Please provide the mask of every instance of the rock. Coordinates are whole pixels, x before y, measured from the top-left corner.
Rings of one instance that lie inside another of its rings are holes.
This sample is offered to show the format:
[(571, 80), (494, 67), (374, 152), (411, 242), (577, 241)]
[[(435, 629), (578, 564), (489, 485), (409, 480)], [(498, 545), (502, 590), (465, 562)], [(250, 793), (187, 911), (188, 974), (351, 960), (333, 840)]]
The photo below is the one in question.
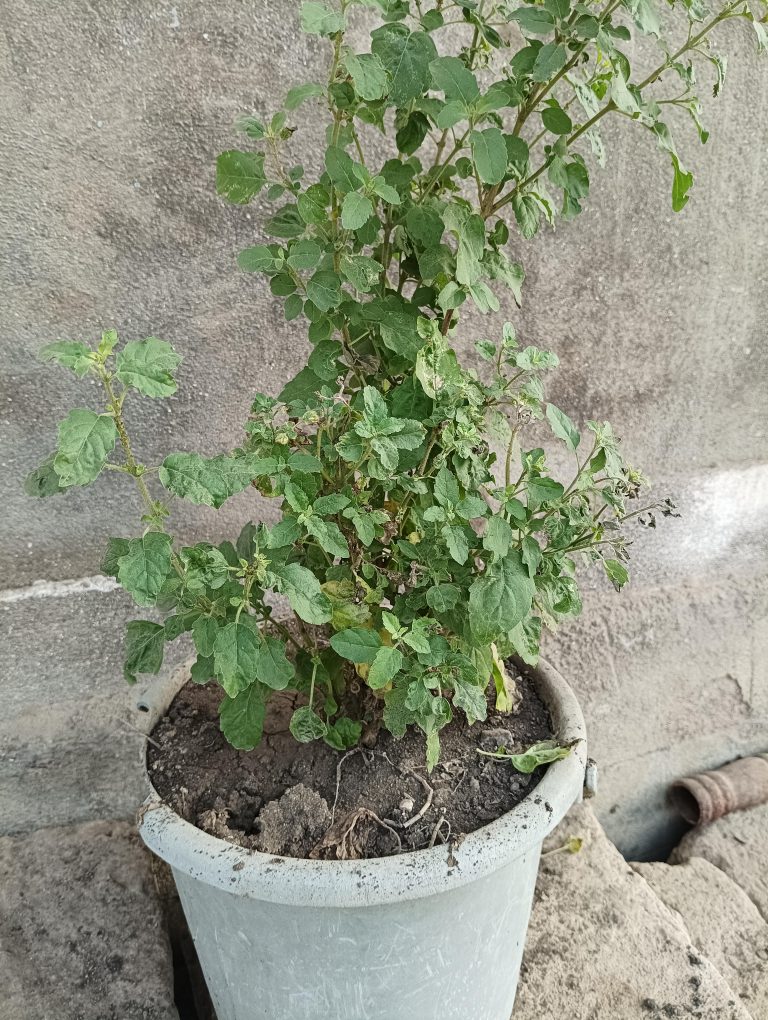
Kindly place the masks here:
[(768, 1017), (768, 926), (750, 899), (726, 874), (703, 858), (693, 857), (681, 864), (647, 863), (631, 864), (667, 906), (679, 914), (693, 942), (719, 971), (754, 1018)]
[(307, 839), (312, 844), (318, 842), (326, 832), (331, 822), (331, 812), (326, 801), (315, 791), (300, 783), (287, 790), (278, 800), (270, 801), (258, 814), (259, 832), (255, 842), (256, 848), (262, 852), (276, 855), (301, 856)]
[(711, 962), (694, 947), (678, 915), (669, 910), (608, 840), (590, 808), (583, 805), (574, 808), (545, 843), (545, 851), (556, 850), (574, 836), (585, 840), (579, 853), (564, 851), (543, 856), (513, 1020), (540, 1020), (564, 1016), (571, 1020), (665, 1020), (676, 1017), (703, 1020), (751, 1020), (748, 1013)]
[(704, 828), (693, 830), (684, 837), (669, 859), (671, 863), (678, 863), (693, 857), (702, 857), (720, 869), (745, 891), (766, 921), (768, 921), (768, 813), (768, 804), (745, 811), (738, 811), (717, 820)]
[(151, 859), (129, 822), (93, 822), (81, 825), (40, 830), (30, 835), (0, 838), (0, 1020), (179, 1020), (174, 1003), (171, 951), (160, 905), (155, 895)]

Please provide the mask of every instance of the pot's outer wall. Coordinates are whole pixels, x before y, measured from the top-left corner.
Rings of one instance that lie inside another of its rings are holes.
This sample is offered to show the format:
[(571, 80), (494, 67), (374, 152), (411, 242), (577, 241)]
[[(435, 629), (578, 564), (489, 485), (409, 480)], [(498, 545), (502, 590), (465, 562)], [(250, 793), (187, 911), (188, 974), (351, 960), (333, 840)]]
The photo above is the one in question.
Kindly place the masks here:
[(438, 1020), (508, 1020), (512, 1011), (541, 848), (537, 847), (493, 874), (440, 895), (364, 908), (295, 907), (255, 900), (220, 891), (174, 869), (174, 876), (219, 1020)]
[(550, 766), (540, 783), (515, 809), (451, 847), (442, 846), (402, 856), (362, 861), (313, 861), (274, 857), (227, 844), (182, 820), (152, 792), (141, 815), (141, 834), (148, 846), (171, 865), (219, 1020), (510, 1020), (543, 839), (582, 795), (587, 750), (584, 722), (576, 699), (559, 673), (543, 663), (537, 677), (539, 692), (550, 710), (557, 739), (574, 745), (569, 757)]

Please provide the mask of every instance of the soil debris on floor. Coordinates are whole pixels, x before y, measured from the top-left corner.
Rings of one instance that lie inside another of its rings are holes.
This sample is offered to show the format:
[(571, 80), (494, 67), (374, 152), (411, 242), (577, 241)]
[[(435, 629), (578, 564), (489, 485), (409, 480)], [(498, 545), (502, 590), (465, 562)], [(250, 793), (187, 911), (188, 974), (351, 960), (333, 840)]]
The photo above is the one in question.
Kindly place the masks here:
[(288, 722), (296, 703), (294, 697), (283, 693), (271, 699), (262, 742), (253, 752), (237, 751), (227, 743), (219, 728), (218, 709), (221, 693), (217, 686), (186, 684), (154, 731), (148, 755), (150, 776), (158, 793), (180, 815), (203, 830), (241, 846), (276, 855), (304, 858), (357, 859), (387, 856), (454, 841), (503, 815), (521, 801), (540, 780), (545, 770), (541, 767), (529, 776), (516, 771), (511, 764), (477, 754), (501, 746), (517, 752), (552, 736), (551, 721), (530, 677), (518, 675), (521, 703), (514, 715), (499, 714), (489, 702), (488, 720), (470, 727), (462, 717), (441, 731), (441, 760), (430, 775), (426, 773), (424, 735), (413, 730), (398, 740), (382, 729), (374, 749), (357, 748), (342, 754), (320, 741), (299, 745), (289, 733)]

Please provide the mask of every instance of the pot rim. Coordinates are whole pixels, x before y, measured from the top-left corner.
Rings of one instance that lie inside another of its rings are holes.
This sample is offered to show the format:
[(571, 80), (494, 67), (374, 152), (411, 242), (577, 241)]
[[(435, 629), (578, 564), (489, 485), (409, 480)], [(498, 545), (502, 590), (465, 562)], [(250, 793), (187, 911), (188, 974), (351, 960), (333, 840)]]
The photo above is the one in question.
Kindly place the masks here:
[[(189, 876), (234, 895), (300, 907), (358, 907), (412, 900), (440, 894), (491, 874), (539, 846), (582, 794), (587, 757), (586, 727), (577, 699), (559, 671), (542, 659), (532, 675), (538, 692), (550, 711), (557, 741), (573, 746), (568, 757), (549, 765), (543, 779), (520, 803), (499, 818), (465, 836), (459, 844), (448, 844), (388, 857), (351, 861), (310, 860), (271, 855), (232, 844), (199, 829), (179, 816), (157, 793), (146, 774), (150, 792), (138, 814), (139, 830), (145, 844), (173, 868)], [(186, 672), (181, 670), (177, 690), (187, 681)]]

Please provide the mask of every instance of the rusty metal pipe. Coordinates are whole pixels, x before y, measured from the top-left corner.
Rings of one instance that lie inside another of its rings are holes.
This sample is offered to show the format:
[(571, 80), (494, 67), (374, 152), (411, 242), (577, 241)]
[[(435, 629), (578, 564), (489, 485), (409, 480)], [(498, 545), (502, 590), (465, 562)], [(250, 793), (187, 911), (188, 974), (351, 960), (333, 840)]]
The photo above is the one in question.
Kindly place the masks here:
[(716, 770), (706, 771), (677, 781), (670, 787), (669, 796), (670, 803), (686, 821), (696, 826), (702, 826), (735, 810), (741, 810), (768, 802), (768, 752), (733, 761)]

